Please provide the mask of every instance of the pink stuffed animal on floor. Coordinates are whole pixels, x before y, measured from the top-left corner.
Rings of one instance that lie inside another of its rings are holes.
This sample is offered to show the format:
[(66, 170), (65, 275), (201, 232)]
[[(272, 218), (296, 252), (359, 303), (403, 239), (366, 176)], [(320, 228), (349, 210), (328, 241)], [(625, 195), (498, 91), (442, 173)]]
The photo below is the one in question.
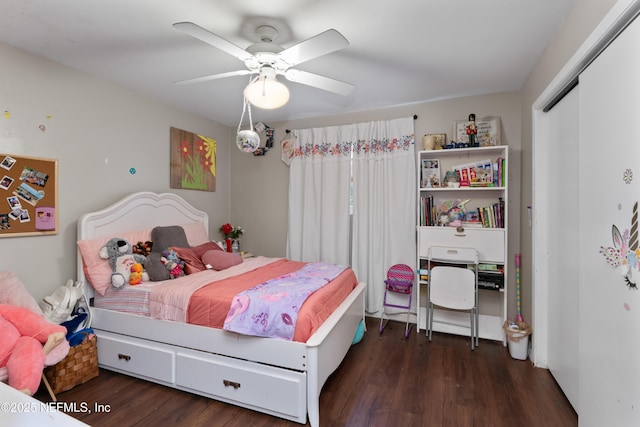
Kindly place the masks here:
[(12, 387), (32, 396), (38, 389), (45, 363), (45, 356), (54, 348), (64, 341), (67, 330), (64, 326), (49, 323), (41, 316), (25, 308), (0, 303), (0, 368), (6, 367), (8, 374), (8, 384)]

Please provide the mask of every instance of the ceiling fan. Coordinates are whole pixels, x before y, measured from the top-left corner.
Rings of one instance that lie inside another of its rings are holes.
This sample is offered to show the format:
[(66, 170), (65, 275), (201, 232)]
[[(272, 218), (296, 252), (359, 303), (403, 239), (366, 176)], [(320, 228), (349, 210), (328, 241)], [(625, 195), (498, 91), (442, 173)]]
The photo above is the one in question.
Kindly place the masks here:
[(352, 84), (340, 81), (332, 78), (293, 68), (297, 65), (310, 60), (347, 47), (349, 43), (345, 37), (334, 29), (330, 29), (286, 49), (272, 41), (277, 37), (277, 31), (274, 27), (267, 25), (257, 26), (256, 33), (260, 42), (251, 45), (245, 50), (215, 34), (191, 22), (173, 23), (173, 27), (185, 33), (217, 48), (243, 61), (246, 69), (211, 75), (179, 81), (175, 84), (189, 84), (236, 76), (256, 74), (260, 77), (275, 79), (275, 75), (281, 75), (290, 81), (314, 87), (341, 95), (347, 95), (355, 88)]

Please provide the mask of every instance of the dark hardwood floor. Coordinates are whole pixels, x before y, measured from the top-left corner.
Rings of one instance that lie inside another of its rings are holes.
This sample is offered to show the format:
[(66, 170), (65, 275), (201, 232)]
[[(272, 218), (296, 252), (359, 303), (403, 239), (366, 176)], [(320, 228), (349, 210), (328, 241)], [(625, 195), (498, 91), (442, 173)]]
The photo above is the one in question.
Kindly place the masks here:
[[(428, 342), (424, 334), (417, 334), (414, 327), (406, 340), (403, 336), (404, 324), (390, 322), (381, 337), (378, 332), (378, 319), (367, 319), (368, 330), (363, 340), (351, 348), (341, 366), (328, 380), (323, 389), (320, 400), (320, 421), (322, 426), (372, 427), (377, 426), (577, 426), (577, 415), (549, 372), (532, 366), (531, 362), (511, 359), (507, 348), (500, 343), (482, 340), (474, 352), (469, 349), (469, 339), (464, 337), (434, 333), (432, 343)], [(252, 426), (299, 426), (299, 424), (108, 371), (101, 369), (99, 377), (57, 396), (59, 401), (84, 403), (92, 410), (97, 403), (110, 412), (70, 413), (75, 417), (92, 426)], [(46, 390), (42, 386), (35, 397), (43, 401), (50, 401)]]

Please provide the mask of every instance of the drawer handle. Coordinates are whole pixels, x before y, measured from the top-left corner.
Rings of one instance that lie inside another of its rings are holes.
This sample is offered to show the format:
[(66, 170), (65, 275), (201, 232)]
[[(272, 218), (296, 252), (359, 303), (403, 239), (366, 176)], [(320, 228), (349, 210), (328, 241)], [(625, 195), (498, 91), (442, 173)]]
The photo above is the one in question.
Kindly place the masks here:
[(234, 388), (235, 389), (237, 389), (241, 387), (241, 384), (237, 382), (235, 382), (228, 380), (223, 380), (223, 383), (225, 387), (229, 387), (230, 386)]
[(123, 354), (118, 354), (118, 359), (121, 360), (129, 361), (131, 358), (131, 356)]
[(467, 235), (463, 233), (455, 233), (454, 235), (458, 237), (464, 237)]

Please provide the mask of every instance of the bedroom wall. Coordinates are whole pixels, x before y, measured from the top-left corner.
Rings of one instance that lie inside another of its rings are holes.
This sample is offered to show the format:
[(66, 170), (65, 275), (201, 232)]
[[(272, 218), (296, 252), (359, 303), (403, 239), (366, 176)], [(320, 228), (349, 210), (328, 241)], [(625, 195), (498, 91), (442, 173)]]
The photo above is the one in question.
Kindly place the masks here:
[[(519, 250), (520, 186), (520, 146), (521, 124), (520, 110), (521, 98), (519, 92), (510, 92), (443, 100), (347, 114), (267, 124), (275, 129), (274, 147), (263, 156), (255, 156), (243, 153), (236, 149), (231, 150), (231, 217), (235, 224), (243, 226), (245, 230), (242, 240), (242, 249), (253, 253), (271, 256), (284, 256), (286, 248), (288, 181), (289, 168), (281, 161), (280, 142), (285, 138), (285, 129), (298, 129), (349, 124), (417, 115), (415, 122), (416, 149), (422, 149), (422, 135), (429, 133), (446, 133), (450, 138), (454, 121), (466, 119), (470, 113), (476, 113), (478, 118), (494, 116), (501, 117), (501, 133), (503, 143), (510, 145), (510, 184), (514, 191), (510, 191), (509, 260), (513, 260), (515, 253)], [(509, 277), (512, 288), (509, 294), (509, 312), (512, 318), (515, 314), (515, 272), (512, 267)], [(253, 116), (255, 121), (260, 121), (259, 110), (255, 109)], [(416, 209), (413, 205), (405, 209)]]
[[(1, 110), (9, 112), (10, 118), (0, 115), (0, 153), (58, 159), (58, 203), (59, 231), (58, 235), (0, 238), (1, 270), (14, 270), (38, 301), (68, 279), (76, 277), (76, 220), (85, 212), (99, 209), (134, 191), (176, 192), (200, 209), (208, 212), (213, 229), (210, 234), (217, 236), (217, 225), (229, 218), (229, 151), (230, 129), (207, 119), (166, 106), (127, 89), (0, 43), (0, 88)], [(172, 126), (209, 136), (217, 139), (217, 192), (174, 190), (169, 188), (169, 130)], [(0, 197), (0, 205), (8, 213), (5, 197)], [(41, 123), (47, 127), (43, 133), (37, 128)], [(135, 174), (128, 172), (133, 166)]]

